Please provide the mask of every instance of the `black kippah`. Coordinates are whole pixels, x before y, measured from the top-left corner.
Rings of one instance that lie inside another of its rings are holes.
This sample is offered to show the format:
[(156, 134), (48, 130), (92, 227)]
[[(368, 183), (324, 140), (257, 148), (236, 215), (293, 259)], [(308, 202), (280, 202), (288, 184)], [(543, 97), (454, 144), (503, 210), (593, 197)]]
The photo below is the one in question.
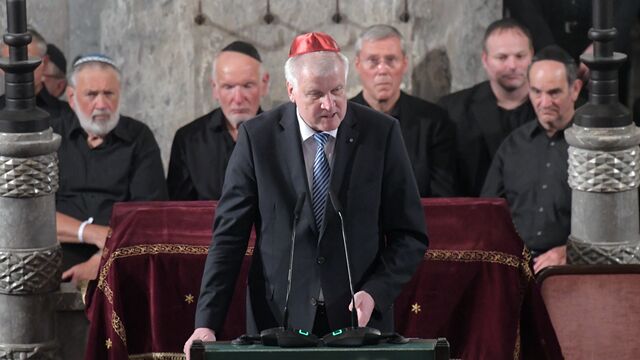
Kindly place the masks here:
[(576, 65), (575, 61), (564, 49), (559, 46), (555, 45), (549, 45), (538, 51), (532, 59), (532, 63), (537, 61), (548, 60), (556, 61), (568, 65)]
[(259, 62), (261, 62), (260, 56), (256, 48), (252, 45), (246, 42), (242, 41), (234, 41), (222, 49), (222, 51), (232, 51), (241, 53), (246, 55), (255, 59)]
[(54, 63), (63, 74), (66, 74), (67, 70), (67, 62), (65, 56), (59, 48), (52, 44), (47, 44), (47, 54), (51, 62)]

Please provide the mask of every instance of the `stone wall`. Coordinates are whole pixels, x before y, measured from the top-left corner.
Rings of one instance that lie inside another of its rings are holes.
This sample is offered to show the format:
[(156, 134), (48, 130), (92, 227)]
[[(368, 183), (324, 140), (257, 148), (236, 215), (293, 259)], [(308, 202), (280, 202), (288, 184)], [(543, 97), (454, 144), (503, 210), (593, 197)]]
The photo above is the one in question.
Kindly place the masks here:
[[(406, 36), (411, 65), (403, 85), (404, 90), (433, 101), (446, 93), (470, 86), (484, 79), (480, 58), (481, 40), (485, 26), (501, 16), (502, 1), (498, 0), (408, 0), (409, 19), (406, 23), (399, 19), (404, 10), (405, 0), (353, 0), (340, 2), (341, 23), (336, 23), (331, 19), (336, 12), (335, 2), (329, 0), (303, 1), (270, 0), (274, 21), (270, 24), (264, 22), (267, 0), (117, 0), (103, 1), (81, 0), (27, 0), (29, 21), (52, 42), (60, 46), (70, 60), (78, 54), (93, 51), (101, 51), (113, 56), (123, 69), (123, 94), (122, 112), (145, 122), (151, 127), (162, 149), (163, 160), (167, 163), (173, 135), (178, 128), (216, 106), (212, 99), (209, 82), (212, 56), (227, 43), (239, 39), (254, 43), (258, 48), (271, 75), (270, 93), (263, 102), (263, 108), (268, 109), (287, 100), (282, 69), (291, 40), (299, 33), (310, 31), (324, 31), (334, 36), (349, 58), (353, 59), (355, 42), (359, 33), (368, 26), (377, 23), (387, 23), (395, 26)], [(347, 90), (350, 96), (355, 95), (360, 89), (352, 66)], [(2, 27), (6, 28), (6, 10), (4, 0), (0, 5)], [(203, 23), (197, 24), (195, 19), (200, 13)]]

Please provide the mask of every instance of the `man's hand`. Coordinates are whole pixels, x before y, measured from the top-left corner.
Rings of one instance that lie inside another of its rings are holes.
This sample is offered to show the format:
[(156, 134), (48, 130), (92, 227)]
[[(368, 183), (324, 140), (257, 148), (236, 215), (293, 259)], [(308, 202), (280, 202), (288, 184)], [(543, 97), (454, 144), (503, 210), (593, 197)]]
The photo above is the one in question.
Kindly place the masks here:
[(192, 344), (194, 340), (211, 341), (216, 341), (215, 332), (208, 328), (197, 328), (191, 336), (186, 342), (183, 348), (183, 352), (185, 353), (187, 360), (191, 359), (190, 358), (190, 349)]
[[(358, 326), (366, 326), (369, 322), (370, 318), (375, 306), (375, 302), (371, 295), (364, 291), (360, 291), (355, 293), (354, 297), (358, 320)], [(353, 301), (349, 305), (349, 310), (353, 312)]]
[(534, 271), (536, 274), (544, 268), (549, 266), (558, 265), (566, 265), (566, 245), (562, 245), (551, 249), (535, 258), (533, 261), (534, 265), (533, 264)]
[(62, 280), (70, 279), (73, 284), (76, 285), (81, 281), (86, 280), (91, 280), (96, 279), (98, 273), (100, 262), (101, 255), (99, 254), (94, 255), (88, 260), (82, 263), (76, 265), (65, 271), (62, 275)]

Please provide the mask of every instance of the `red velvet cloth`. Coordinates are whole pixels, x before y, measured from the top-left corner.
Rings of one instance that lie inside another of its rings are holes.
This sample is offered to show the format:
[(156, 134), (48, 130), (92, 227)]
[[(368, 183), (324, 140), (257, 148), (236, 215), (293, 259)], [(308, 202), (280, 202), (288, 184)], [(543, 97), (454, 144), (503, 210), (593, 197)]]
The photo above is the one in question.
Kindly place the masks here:
[[(407, 336), (426, 338), (446, 337), (451, 344), (452, 356), (467, 359), (502, 359), (535, 358), (560, 358), (560, 349), (525, 256), (523, 243), (516, 234), (505, 202), (497, 199), (423, 199), (431, 244), (421, 267), (395, 303), (397, 330)], [(92, 283), (87, 294), (87, 313), (91, 323), (85, 359), (124, 359), (132, 355), (137, 359), (173, 359), (181, 353), (183, 344), (193, 330), (194, 315), (204, 263), (210, 242), (215, 202), (147, 202), (115, 204), (111, 220), (112, 234), (107, 243), (97, 281)], [(250, 245), (236, 287), (236, 292), (219, 340), (232, 339), (243, 333), (245, 328), (245, 296), (246, 278), (253, 249)]]

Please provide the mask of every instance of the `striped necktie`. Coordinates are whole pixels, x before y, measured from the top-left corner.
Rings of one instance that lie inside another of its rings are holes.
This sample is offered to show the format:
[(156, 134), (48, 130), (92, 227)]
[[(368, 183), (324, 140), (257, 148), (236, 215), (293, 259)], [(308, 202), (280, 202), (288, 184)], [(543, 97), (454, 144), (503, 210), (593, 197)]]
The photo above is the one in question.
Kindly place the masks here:
[(316, 133), (313, 136), (317, 144), (317, 148), (313, 168), (312, 202), (314, 215), (318, 229), (320, 229), (322, 225), (326, 204), (326, 200), (329, 184), (329, 180), (331, 171), (329, 165), (324, 149), (327, 142), (330, 136), (328, 133)]

